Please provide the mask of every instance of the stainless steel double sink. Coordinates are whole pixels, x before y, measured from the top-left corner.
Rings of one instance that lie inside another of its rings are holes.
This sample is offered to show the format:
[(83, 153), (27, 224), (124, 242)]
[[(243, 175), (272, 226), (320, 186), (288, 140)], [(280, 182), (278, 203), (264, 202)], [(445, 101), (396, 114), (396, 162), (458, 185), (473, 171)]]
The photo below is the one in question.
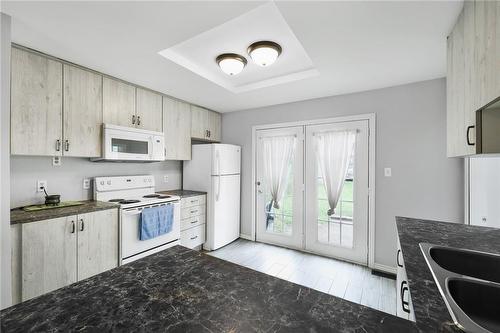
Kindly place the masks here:
[(500, 332), (500, 255), (457, 248), (434, 245), (427, 243), (419, 243), (420, 247), (448, 309), (456, 325), (466, 332)]

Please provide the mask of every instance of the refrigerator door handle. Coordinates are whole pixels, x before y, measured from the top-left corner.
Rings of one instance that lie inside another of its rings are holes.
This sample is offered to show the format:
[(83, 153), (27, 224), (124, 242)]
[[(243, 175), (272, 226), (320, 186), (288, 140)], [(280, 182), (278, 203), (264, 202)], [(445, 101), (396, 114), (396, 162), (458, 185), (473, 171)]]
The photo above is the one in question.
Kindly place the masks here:
[(221, 178), (220, 161), (220, 155), (218, 149), (216, 152), (217, 167), (217, 171), (218, 183), (216, 195), (216, 201), (219, 201), (221, 184)]

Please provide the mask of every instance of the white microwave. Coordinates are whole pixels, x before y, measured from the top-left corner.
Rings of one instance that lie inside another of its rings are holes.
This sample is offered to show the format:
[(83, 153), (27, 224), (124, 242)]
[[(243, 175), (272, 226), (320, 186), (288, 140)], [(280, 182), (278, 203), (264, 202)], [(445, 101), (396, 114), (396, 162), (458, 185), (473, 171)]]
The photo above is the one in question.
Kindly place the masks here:
[(93, 158), (92, 161), (139, 162), (144, 162), (165, 161), (165, 155), (164, 133), (108, 124), (103, 124), (102, 147), (102, 156), (99, 158)]

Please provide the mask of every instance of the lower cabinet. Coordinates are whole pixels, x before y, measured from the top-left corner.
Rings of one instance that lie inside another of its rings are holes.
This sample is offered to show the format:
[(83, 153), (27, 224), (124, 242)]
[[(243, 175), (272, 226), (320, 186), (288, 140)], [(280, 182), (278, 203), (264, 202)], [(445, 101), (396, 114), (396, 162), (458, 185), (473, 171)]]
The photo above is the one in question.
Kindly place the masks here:
[[(13, 260), (13, 275), (14, 285), (20, 284), (20, 295), (13, 301), (24, 301), (70, 284), (118, 266), (118, 209), (112, 209), (94, 212), (40, 221), (21, 224), (20, 237), (15, 237), (15, 241), (20, 242), (20, 253), (14, 253)], [(14, 281), (20, 278), (20, 282)]]
[(181, 245), (190, 248), (195, 248), (201, 245), (205, 242), (206, 210), (206, 195), (199, 196), (181, 198), (181, 240), (180, 238)]
[(397, 247), (397, 286), (397, 316), (403, 318), (413, 321), (415, 321), (414, 311), (413, 309), (408, 281), (405, 269), (401, 247), (398, 238)]

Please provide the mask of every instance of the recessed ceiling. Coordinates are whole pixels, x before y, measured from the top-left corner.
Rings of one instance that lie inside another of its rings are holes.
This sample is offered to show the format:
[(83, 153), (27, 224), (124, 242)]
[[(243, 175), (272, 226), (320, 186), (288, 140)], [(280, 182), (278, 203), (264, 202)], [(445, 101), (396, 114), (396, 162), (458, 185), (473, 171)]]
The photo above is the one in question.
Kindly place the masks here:
[[(162, 56), (223, 87), (230, 91), (237, 93), (259, 89), (275, 85), (282, 84), (318, 75), (308, 55), (282, 16), (275, 4), (271, 2), (258, 7), (229, 21), (178, 44), (159, 52)], [(247, 53), (248, 45), (262, 40), (269, 40), (279, 43), (283, 49), (278, 61), (271, 66), (265, 68), (253, 63)], [(239, 74), (230, 76), (222, 72), (215, 62), (216, 57), (224, 53), (235, 53), (247, 58), (248, 62), (246, 68)]]
[[(462, 7), (463, 2), (447, 1), (414, 1), (388, 2), (367, 1), (339, 2), (279, 1), (274, 4), (296, 40), (303, 49), (320, 75), (237, 93), (159, 55), (158, 51), (178, 46), (257, 9), (268, 2), (225, 1), (175, 2), (70, 2), (32, 2), (2, 1), (2, 11), (12, 16), (12, 38), (15, 42), (94, 69), (221, 112), (231, 111), (380, 88), (446, 76), (446, 39)], [(249, 74), (245, 81), (233, 83), (233, 87), (253, 82)], [(242, 44), (247, 32), (242, 31)]]

